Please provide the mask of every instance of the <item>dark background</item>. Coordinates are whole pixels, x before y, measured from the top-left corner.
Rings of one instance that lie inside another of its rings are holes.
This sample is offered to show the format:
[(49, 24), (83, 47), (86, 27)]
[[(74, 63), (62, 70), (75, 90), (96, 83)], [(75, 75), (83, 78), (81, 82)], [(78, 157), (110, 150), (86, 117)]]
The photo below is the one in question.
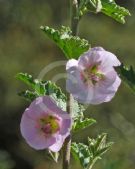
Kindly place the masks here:
[[(37, 0), (0, 0), (0, 169), (47, 169), (60, 168), (60, 163), (56, 164), (49, 159), (45, 151), (35, 151), (26, 144), (20, 133), (19, 127), (21, 116), (24, 110), (28, 105), (30, 104), (17, 95), (17, 92), (26, 88), (23, 84), (15, 79), (15, 75), (19, 72), (26, 72), (33, 75), (36, 78), (44, 67), (57, 60), (64, 60), (63, 53), (40, 31), (39, 27), (42, 25), (48, 25), (52, 27), (58, 28), (62, 25), (66, 26), (70, 25), (69, 2), (66, 0)], [(94, 117), (99, 123), (74, 136), (74, 140), (82, 142), (86, 142), (87, 136), (91, 136), (94, 137), (102, 132), (107, 132), (109, 136), (109, 140), (115, 142), (115, 143), (109, 152), (104, 156), (103, 160), (98, 162), (95, 167), (95, 169), (135, 169), (135, 97), (130, 89), (128, 89), (123, 83), (115, 97), (111, 102), (95, 106), (91, 106), (87, 109), (86, 116)], [(89, 40), (92, 46), (101, 46), (117, 55), (120, 60), (128, 65), (132, 64), (135, 68), (135, 0), (119, 0), (118, 3), (128, 8), (132, 14), (132, 16), (127, 18), (127, 23), (122, 25), (101, 14), (96, 15), (92, 14), (85, 15), (80, 23), (80, 36)], [(65, 71), (63, 67), (62, 68), (53, 70), (46, 75), (45, 79), (52, 79), (57, 73)], [(72, 168), (77, 169), (82, 168), (72, 160)], [(64, 84), (62, 80), (57, 83), (64, 88)]]

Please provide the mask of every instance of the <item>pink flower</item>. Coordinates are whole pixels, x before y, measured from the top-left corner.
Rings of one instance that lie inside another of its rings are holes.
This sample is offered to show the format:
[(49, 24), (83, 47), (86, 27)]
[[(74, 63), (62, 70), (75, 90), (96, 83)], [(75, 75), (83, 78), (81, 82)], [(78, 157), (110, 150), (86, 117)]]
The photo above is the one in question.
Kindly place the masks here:
[(119, 66), (121, 64), (120, 63), (116, 56), (100, 47), (95, 47), (90, 50), (82, 55), (78, 60), (72, 59), (67, 62), (66, 68), (68, 75), (66, 87), (68, 92), (72, 93), (72, 94), (78, 101), (82, 103), (97, 104), (110, 101), (114, 96), (121, 82), (121, 81), (116, 72), (114, 69), (115, 66)]
[(48, 95), (43, 97), (39, 97), (33, 101), (23, 114), (20, 126), (22, 135), (30, 146), (38, 150), (43, 149), (49, 148), (50, 150), (54, 152), (58, 152), (61, 148), (66, 137), (69, 135), (70, 131), (71, 123), (71, 119), (68, 113), (61, 110)]

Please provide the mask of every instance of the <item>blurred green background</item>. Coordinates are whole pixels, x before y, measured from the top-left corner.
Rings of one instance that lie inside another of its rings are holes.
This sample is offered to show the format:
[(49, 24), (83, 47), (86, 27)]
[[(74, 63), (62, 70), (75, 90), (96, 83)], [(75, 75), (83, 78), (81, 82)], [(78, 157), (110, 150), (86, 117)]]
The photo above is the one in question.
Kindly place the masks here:
[[(40, 31), (39, 27), (42, 25), (48, 25), (55, 28), (59, 28), (62, 24), (66, 26), (70, 25), (69, 2), (66, 0), (14, 0), (0, 0), (0, 100), (0, 169), (57, 169), (61, 168), (60, 163), (56, 164), (50, 160), (45, 151), (35, 151), (26, 144), (20, 133), (19, 127), (21, 116), (28, 103), (17, 95), (17, 92), (26, 88), (23, 84), (15, 79), (15, 75), (19, 72), (26, 72), (33, 75), (36, 78), (44, 67), (57, 60), (64, 60), (63, 53)], [(86, 142), (87, 136), (94, 137), (102, 132), (107, 132), (109, 136), (109, 141), (114, 141), (115, 143), (109, 152), (104, 156), (103, 160), (98, 162), (95, 166), (95, 169), (135, 169), (135, 97), (131, 91), (123, 83), (115, 97), (111, 102), (95, 106), (91, 106), (87, 109), (86, 116), (92, 116), (99, 122), (81, 133), (75, 135), (72, 139), (82, 142)], [(127, 23), (122, 25), (101, 14), (96, 15), (92, 14), (86, 15), (81, 21), (79, 27), (80, 36), (89, 40), (92, 46), (101, 46), (110, 51), (116, 54), (121, 61), (127, 64), (135, 66), (135, 0), (119, 0), (118, 3), (128, 8), (132, 14), (132, 16), (127, 18)], [(53, 70), (46, 74), (45, 79), (51, 79), (59, 72), (64, 72), (64, 66)], [(80, 165), (72, 160), (72, 169), (81, 169)], [(57, 83), (64, 88), (63, 80), (61, 80)]]

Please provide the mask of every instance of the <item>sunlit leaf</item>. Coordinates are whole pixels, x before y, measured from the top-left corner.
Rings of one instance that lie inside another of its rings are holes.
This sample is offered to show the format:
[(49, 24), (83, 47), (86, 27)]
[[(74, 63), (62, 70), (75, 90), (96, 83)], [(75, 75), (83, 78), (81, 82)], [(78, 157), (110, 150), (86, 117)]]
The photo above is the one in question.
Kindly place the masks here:
[(91, 169), (95, 163), (98, 159), (101, 159), (102, 155), (109, 149), (112, 144), (112, 142), (108, 143), (106, 143), (107, 134), (104, 134), (104, 133), (100, 135), (95, 139), (88, 138), (88, 145), (86, 145), (83, 143), (72, 143), (71, 150), (72, 153), (74, 158), (80, 162), (81, 166), (85, 169)]
[(60, 49), (64, 52), (65, 56), (69, 59), (73, 58), (77, 59), (81, 54), (87, 51), (90, 47), (90, 45), (87, 40), (83, 39), (79, 39), (81, 38), (77, 36), (72, 36), (72, 33), (69, 27), (67, 27), (61, 26), (63, 27), (59, 30), (61, 31), (57, 30), (56, 30), (47, 26), (43, 27), (42, 25), (41, 27), (41, 31), (42, 29), (44, 33), (57, 44)]
[(27, 100), (31, 102), (32, 101), (38, 97), (38, 95), (34, 92), (27, 90), (25, 91), (19, 92), (18, 95), (23, 97)]
[(110, 148), (113, 143), (112, 142), (106, 143), (107, 134), (105, 133), (104, 133), (100, 135), (95, 139), (88, 138), (89, 149), (91, 154), (91, 161), (90, 165), (91, 169), (92, 167), (98, 159), (101, 159), (101, 156)]
[(91, 118), (83, 118), (85, 117), (81, 118), (82, 117), (79, 118), (74, 121), (73, 130), (74, 131), (79, 131), (81, 129), (87, 128), (88, 127), (97, 122), (95, 121), (97, 120), (95, 120)]
[(90, 152), (88, 146), (82, 143), (78, 143), (78, 144), (73, 142), (71, 147), (71, 151), (75, 159), (78, 160), (84, 169), (87, 169), (89, 165), (90, 161)]
[(40, 96), (44, 96), (46, 95), (50, 96), (55, 100), (56, 100), (57, 105), (63, 109), (64, 111), (66, 108), (66, 97), (60, 88), (61, 87), (59, 87), (54, 83), (50, 81), (44, 81), (36, 79), (35, 79), (30, 75), (26, 73), (18, 73), (16, 76), (16, 78), (22, 81), (29, 86), (32, 90), (32, 91), (27, 90), (23, 92), (20, 92), (19, 95), (24, 97), (28, 100), (31, 101), (35, 98)]
[(81, 0), (80, 3), (79, 8), (79, 12), (80, 10), (79, 15), (81, 16), (88, 12), (94, 12), (96, 13), (101, 12), (106, 15), (112, 18), (121, 23), (125, 23), (125, 16), (130, 16), (130, 12), (125, 8), (120, 6), (113, 0)]

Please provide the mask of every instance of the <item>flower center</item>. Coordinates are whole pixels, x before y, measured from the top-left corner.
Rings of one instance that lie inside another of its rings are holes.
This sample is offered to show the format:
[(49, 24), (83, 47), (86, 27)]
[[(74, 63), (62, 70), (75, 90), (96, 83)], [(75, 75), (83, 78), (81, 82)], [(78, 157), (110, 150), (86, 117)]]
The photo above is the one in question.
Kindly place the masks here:
[(83, 82), (89, 85), (92, 84), (94, 85), (105, 77), (103, 76), (105, 75), (101, 74), (103, 73), (98, 70), (98, 65), (94, 65), (94, 66), (86, 68), (83, 72), (82, 74)]
[(47, 135), (56, 133), (59, 129), (59, 119), (56, 117), (51, 115), (47, 115), (49, 116), (46, 116), (40, 119), (40, 128), (43, 133)]

